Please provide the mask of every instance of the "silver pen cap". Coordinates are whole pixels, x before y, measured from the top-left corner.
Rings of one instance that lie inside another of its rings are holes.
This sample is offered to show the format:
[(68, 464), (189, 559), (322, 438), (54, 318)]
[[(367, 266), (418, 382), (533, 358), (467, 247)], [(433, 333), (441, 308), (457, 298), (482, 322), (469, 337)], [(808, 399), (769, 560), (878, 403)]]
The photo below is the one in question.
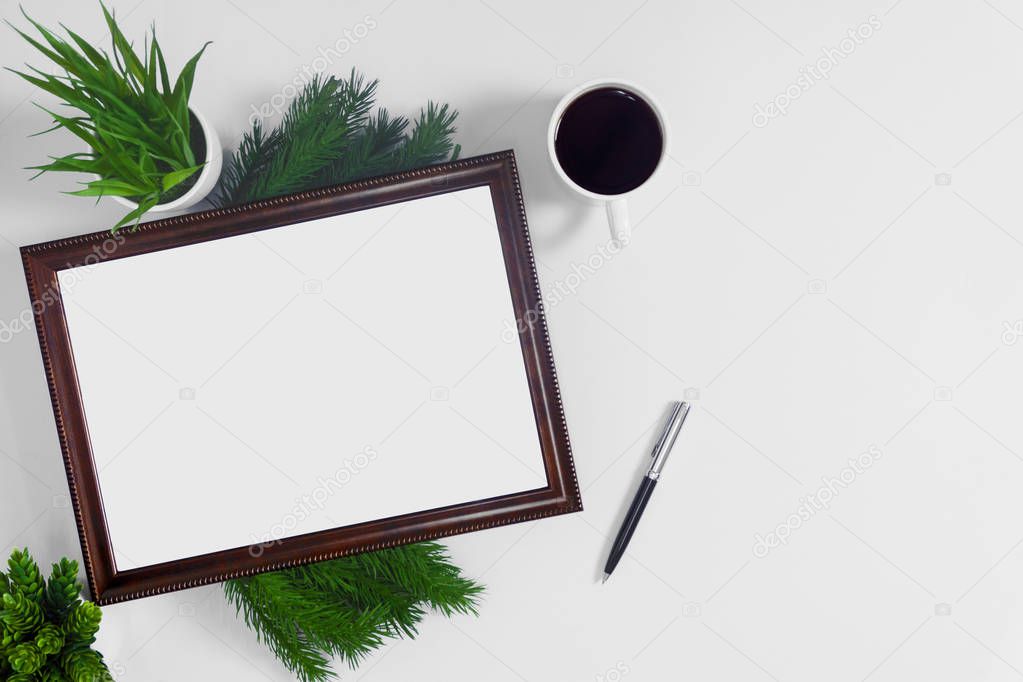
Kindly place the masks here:
[(656, 480), (658, 479), (688, 414), (690, 407), (688, 403), (679, 401), (673, 404), (672, 411), (657, 442), (654, 447), (651, 455), (653, 459), (647, 477)]

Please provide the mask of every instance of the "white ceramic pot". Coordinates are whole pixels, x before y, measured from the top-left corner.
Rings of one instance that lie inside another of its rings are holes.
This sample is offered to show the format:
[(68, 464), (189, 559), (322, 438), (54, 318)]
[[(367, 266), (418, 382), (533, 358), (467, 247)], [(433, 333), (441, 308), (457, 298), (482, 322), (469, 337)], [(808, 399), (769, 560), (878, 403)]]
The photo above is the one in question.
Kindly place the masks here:
[[(190, 107), (191, 112), (199, 123), (206, 142), (206, 153), (205, 164), (201, 170), (198, 179), (186, 193), (170, 202), (158, 204), (149, 210), (147, 214), (177, 211), (188, 208), (198, 203), (208, 195), (216, 185), (222, 168), (223, 152), (218, 135), (206, 117), (199, 111)], [(137, 208), (138, 204), (124, 197), (116, 196), (110, 196), (116, 202), (130, 209)]]

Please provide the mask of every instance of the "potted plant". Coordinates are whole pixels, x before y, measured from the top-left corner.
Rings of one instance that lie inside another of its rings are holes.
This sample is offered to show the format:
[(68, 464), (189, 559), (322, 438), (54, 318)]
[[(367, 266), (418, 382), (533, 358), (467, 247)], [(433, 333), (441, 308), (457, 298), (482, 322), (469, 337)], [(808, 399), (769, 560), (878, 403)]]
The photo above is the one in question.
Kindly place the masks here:
[(93, 648), (102, 615), (100, 608), (93, 603), (81, 599), (77, 562), (63, 558), (53, 566), (49, 580), (44, 580), (39, 568), (27, 549), (11, 551), (7, 572), (0, 570), (0, 679), (11, 681), (60, 680), (112, 682), (112, 675), (101, 654)]
[(127, 224), (136, 225), (145, 213), (183, 209), (200, 202), (214, 187), (221, 171), (222, 155), (219, 139), (207, 120), (189, 104), (196, 65), (208, 43), (188, 61), (172, 84), (154, 29), (139, 57), (105, 6), (101, 4), (112, 42), (112, 57), (64, 26), (69, 42), (22, 13), (41, 35), (41, 41), (12, 26), (16, 32), (64, 72), (54, 76), (29, 66), (30, 73), (11, 70), (32, 84), (58, 98), (65, 105), (78, 111), (72, 115), (60, 115), (42, 107), (54, 120), (51, 130), (63, 128), (84, 142), (89, 150), (52, 158), (49, 163), (31, 168), (41, 173), (48, 171), (82, 172), (93, 176), (73, 195), (93, 197), (109, 196), (130, 209), (113, 227), (114, 231)]

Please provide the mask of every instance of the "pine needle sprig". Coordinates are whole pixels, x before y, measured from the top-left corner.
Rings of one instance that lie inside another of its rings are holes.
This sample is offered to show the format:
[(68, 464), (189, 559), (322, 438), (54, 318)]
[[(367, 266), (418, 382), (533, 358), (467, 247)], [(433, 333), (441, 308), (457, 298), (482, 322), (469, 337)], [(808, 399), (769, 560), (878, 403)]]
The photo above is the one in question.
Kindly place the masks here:
[(290, 588), (287, 575), (282, 571), (249, 578), (231, 580), (224, 583), (225, 594), (229, 602), (234, 605), (246, 624), (283, 664), (304, 682), (326, 680), (335, 677), (329, 666), (329, 658), (323, 651), (309, 640), (297, 624), (304, 621), (304, 614), (315, 607), (315, 594), (297, 594)]
[(304, 682), (320, 682), (336, 677), (329, 665), (330, 657), (338, 657), (354, 668), (363, 658), (391, 637), (416, 637), (418, 624), (431, 608), (449, 616), (455, 613), (475, 614), (482, 587), (461, 575), (460, 570), (451, 564), (443, 547), (437, 543), (427, 542), (338, 559), (256, 576), (228, 581), (224, 587), (228, 599), (237, 609), (246, 623), (286, 666)]
[(244, 135), (237, 151), (225, 161), (221, 175), (219, 193), (221, 197), (232, 197), (232, 204), (246, 201), (245, 197), (256, 196), (258, 192), (255, 185), (265, 174), (279, 147), (281, 134), (279, 128), (265, 133), (260, 122), (256, 120), (250, 133)]
[(348, 146), (345, 153), (324, 168), (315, 181), (315, 186), (326, 186), (384, 174), (396, 169), (392, 159), (396, 148), (405, 140), (404, 134), (409, 120), (400, 116), (392, 118), (386, 109), (379, 109), (375, 118), (370, 118), (362, 132), (354, 138)]
[(456, 159), (460, 151), (460, 147), (452, 142), (451, 138), (455, 131), (454, 123), (458, 114), (446, 104), (440, 105), (430, 102), (425, 110), (421, 111), (417, 119), (412, 133), (403, 145), (396, 150), (393, 160), (393, 165), (396, 170), (404, 170), (439, 163), (449, 158)]
[(324, 169), (341, 157), (357, 135), (365, 127), (375, 95), (377, 81), (367, 81), (354, 70), (347, 79), (314, 77), (290, 104), (280, 125), (269, 133), (264, 133), (261, 123), (256, 121), (251, 132), (244, 134), (238, 151), (227, 161), (217, 201), (221, 205), (234, 205), (311, 188)]
[(226, 160), (221, 184), (213, 201), (217, 206), (231, 206), (299, 191), (309, 190), (457, 159), (460, 149), (453, 141), (457, 113), (447, 105), (428, 104), (412, 122), (401, 116), (392, 117), (383, 107), (371, 116), (378, 80), (367, 81), (353, 70), (346, 79), (316, 77), (308, 83), (290, 104), (281, 123), (268, 133), (259, 121), (244, 135), (237, 151)]
[(364, 125), (364, 120), (373, 102), (377, 81), (366, 83), (363, 78), (353, 72), (347, 80), (315, 78), (292, 102), (280, 126), (279, 142), (265, 172), (260, 175), (252, 191), (258, 197), (281, 195), (307, 189), (319, 171), (340, 156), (352, 139), (352, 134)]

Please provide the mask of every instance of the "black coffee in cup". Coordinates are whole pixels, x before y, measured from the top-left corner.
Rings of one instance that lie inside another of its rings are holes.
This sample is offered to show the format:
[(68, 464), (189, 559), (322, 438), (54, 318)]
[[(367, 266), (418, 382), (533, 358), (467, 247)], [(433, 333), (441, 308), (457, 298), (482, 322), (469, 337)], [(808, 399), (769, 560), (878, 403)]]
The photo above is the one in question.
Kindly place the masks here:
[(659, 119), (653, 108), (639, 95), (619, 87), (603, 87), (585, 92), (569, 104), (561, 116), (555, 135), (554, 147), (558, 163), (572, 181), (587, 191), (603, 195), (623, 194), (640, 186), (653, 174), (661, 158), (664, 141)]

